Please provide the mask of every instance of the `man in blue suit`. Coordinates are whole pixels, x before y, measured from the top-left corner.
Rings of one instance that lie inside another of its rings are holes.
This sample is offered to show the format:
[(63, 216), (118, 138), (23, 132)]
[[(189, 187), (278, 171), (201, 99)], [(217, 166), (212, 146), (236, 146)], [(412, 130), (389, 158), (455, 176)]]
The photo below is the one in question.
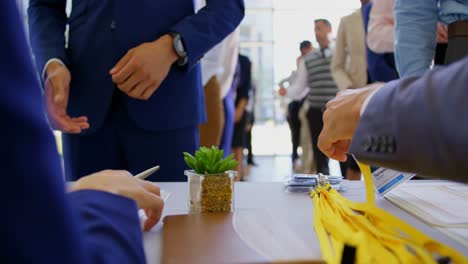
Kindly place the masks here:
[(66, 195), (63, 177), (54, 139), (45, 119), (40, 90), (32, 63), (18, 11), (13, 0), (1, 0), (0, 5), (0, 30), (2, 37), (0, 44), (0, 82), (2, 86), (0, 93), (0, 120), (4, 125), (0, 131), (0, 152), (3, 190), (0, 198), (4, 201), (2, 209), (5, 214), (0, 220), (1, 238), (0, 263), (48, 263), (52, 264), (121, 263), (145, 263), (141, 230), (137, 211), (138, 207), (147, 210), (149, 218), (145, 223), (144, 228), (149, 230), (159, 220), (164, 202), (159, 196), (159, 188), (152, 183), (136, 179), (124, 171), (104, 171), (82, 178), (70, 187), (70, 193)]
[[(48, 116), (52, 127), (63, 132), (63, 145), (67, 179), (75, 180), (84, 175), (107, 168), (129, 170), (133, 174), (158, 164), (162, 165), (160, 172), (149, 180), (166, 181), (185, 181), (183, 170), (187, 168), (182, 155), (183, 151), (194, 152), (198, 144), (198, 125), (205, 121), (204, 100), (198, 61), (205, 53), (237, 27), (244, 14), (243, 0), (207, 0), (206, 6), (195, 14), (193, 0), (119, 1), (73, 0), (69, 19), (65, 12), (66, 0), (31, 0), (29, 10), (30, 37), (38, 68), (45, 83), (45, 93)], [(68, 41), (64, 35), (68, 23)]]

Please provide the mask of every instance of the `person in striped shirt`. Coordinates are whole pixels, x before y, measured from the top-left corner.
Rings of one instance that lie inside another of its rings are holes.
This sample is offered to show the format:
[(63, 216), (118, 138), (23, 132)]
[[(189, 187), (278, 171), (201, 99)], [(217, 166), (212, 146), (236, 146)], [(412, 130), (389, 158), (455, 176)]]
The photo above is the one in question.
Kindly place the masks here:
[(289, 96), (293, 96), (302, 92), (308, 87), (309, 91), (307, 98), (310, 107), (307, 115), (309, 122), (310, 131), (314, 153), (314, 157), (317, 167), (317, 172), (325, 174), (329, 174), (328, 159), (317, 147), (318, 137), (323, 127), (322, 115), (325, 108), (326, 103), (335, 97), (338, 91), (337, 87), (331, 73), (330, 66), (332, 55), (331, 42), (329, 37), (332, 31), (331, 23), (325, 19), (318, 19), (313, 22), (315, 22), (315, 36), (320, 48), (308, 54), (299, 65), (297, 72), (297, 76), (294, 82), (289, 87), (287, 92)]

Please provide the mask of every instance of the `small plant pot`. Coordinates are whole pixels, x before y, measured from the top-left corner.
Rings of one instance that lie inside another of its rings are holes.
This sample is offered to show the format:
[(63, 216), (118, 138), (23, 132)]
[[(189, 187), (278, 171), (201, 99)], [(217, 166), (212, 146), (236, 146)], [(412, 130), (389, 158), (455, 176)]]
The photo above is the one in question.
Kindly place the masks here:
[(237, 175), (237, 171), (229, 171), (219, 174), (199, 174), (192, 170), (186, 170), (184, 174), (188, 177), (189, 197), (189, 212), (192, 213), (229, 212), (233, 212), (234, 208), (234, 179)]

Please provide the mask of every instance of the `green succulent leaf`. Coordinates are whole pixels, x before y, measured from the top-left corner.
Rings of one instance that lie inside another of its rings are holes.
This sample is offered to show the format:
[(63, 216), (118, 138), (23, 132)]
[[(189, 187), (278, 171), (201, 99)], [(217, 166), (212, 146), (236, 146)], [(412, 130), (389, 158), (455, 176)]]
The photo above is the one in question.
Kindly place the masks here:
[(223, 173), (226, 171), (234, 169), (238, 164), (233, 155), (232, 154), (227, 157), (223, 160), (224, 151), (219, 149), (215, 145), (209, 148), (203, 146), (192, 155), (190, 153), (184, 152), (184, 160), (191, 169), (200, 174), (218, 174)]
[(190, 168), (195, 170), (195, 165), (191, 160), (186, 157), (184, 159), (186, 163)]

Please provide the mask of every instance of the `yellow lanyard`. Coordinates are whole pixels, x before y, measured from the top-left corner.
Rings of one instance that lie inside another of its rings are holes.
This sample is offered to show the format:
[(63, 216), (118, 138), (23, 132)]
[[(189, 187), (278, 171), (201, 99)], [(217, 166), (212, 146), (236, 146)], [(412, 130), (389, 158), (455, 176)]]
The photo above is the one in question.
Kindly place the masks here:
[(328, 184), (318, 186), (311, 194), (314, 205), (314, 225), (319, 241), (324, 261), (330, 264), (341, 263), (345, 245), (356, 248), (355, 263), (437, 263), (437, 257), (449, 257), (452, 263), (468, 263), (468, 258), (446, 245), (434, 240), (396, 217), (379, 208), (375, 204), (375, 196), (373, 180), (369, 166), (358, 163), (365, 180), (366, 196), (366, 203), (353, 202), (345, 198)]

